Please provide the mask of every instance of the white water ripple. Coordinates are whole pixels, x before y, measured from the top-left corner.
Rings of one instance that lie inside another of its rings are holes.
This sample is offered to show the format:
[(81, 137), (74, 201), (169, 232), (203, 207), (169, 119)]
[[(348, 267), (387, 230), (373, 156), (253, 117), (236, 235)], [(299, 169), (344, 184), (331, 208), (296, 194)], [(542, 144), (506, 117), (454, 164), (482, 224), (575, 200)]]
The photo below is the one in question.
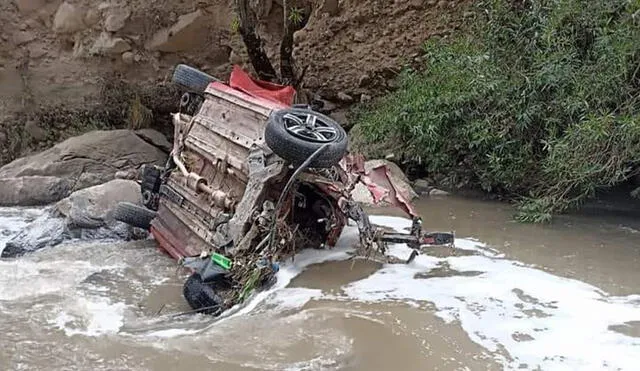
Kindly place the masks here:
[[(371, 302), (395, 300), (406, 301), (426, 301), (435, 304), (439, 316), (448, 322), (458, 321), (473, 341), (494, 352), (508, 369), (578, 370), (595, 369), (637, 370), (640, 357), (640, 339), (612, 331), (610, 327), (632, 321), (640, 321), (640, 303), (638, 295), (620, 297), (610, 296), (598, 288), (580, 281), (556, 276), (512, 260), (488, 256), (458, 256), (443, 258), (420, 255), (409, 265), (387, 265), (369, 277), (345, 286), (342, 290), (352, 299)], [(454, 274), (448, 277), (416, 278), (416, 273), (424, 273), (443, 264), (448, 264), (449, 269), (458, 272), (474, 272), (474, 275)], [(401, 218), (377, 218), (376, 222), (399, 229), (410, 223)], [(477, 242), (462, 239), (457, 241), (457, 247), (483, 249)], [(405, 246), (395, 246), (391, 251), (403, 259), (411, 251)], [(507, 350), (508, 355), (500, 354), (499, 349)]]

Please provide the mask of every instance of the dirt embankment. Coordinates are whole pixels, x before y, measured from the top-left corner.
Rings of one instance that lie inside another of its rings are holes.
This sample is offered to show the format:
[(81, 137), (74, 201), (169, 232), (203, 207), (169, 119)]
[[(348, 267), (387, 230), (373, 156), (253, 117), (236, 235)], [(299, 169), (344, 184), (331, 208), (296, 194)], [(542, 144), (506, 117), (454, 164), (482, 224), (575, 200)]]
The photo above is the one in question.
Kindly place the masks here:
[[(161, 130), (167, 123), (167, 113), (174, 109), (177, 95), (167, 84), (173, 66), (178, 63), (191, 64), (221, 78), (226, 78), (233, 64), (246, 64), (246, 52), (237, 34), (233, 30), (233, 12), (229, 0), (176, 1), (172, 0), (104, 0), (5, 0), (0, 5), (0, 165), (25, 154), (46, 148), (72, 135), (98, 128), (155, 126)], [(393, 78), (402, 64), (418, 56), (420, 45), (429, 37), (445, 34), (458, 26), (468, 1), (424, 0), (319, 0), (318, 6), (305, 29), (297, 33), (295, 55), (301, 67), (307, 66), (304, 88), (326, 100), (336, 109), (393, 89)], [(260, 21), (270, 49), (274, 51), (282, 28), (282, 1), (261, 1)], [(344, 116), (336, 112), (336, 118), (343, 122)]]

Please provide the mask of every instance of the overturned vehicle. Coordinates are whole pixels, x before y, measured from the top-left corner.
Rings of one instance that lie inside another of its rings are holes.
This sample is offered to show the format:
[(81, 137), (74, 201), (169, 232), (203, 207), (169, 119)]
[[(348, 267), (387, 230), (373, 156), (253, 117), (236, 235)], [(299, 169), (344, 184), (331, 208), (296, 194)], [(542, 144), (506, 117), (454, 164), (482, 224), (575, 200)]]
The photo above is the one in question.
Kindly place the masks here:
[[(448, 233), (426, 233), (422, 231), (420, 219), (395, 185), (385, 166), (365, 174), (363, 157), (347, 153), (347, 134), (337, 122), (307, 106), (292, 105), (295, 91), (290, 87), (255, 80), (235, 66), (229, 82), (225, 83), (186, 65), (178, 65), (174, 71), (173, 82), (186, 89), (180, 103), (180, 112), (174, 115), (175, 134), (172, 153), (165, 168), (146, 167), (141, 170), (140, 178), (145, 209), (129, 204), (119, 204), (115, 218), (133, 225), (148, 228), (163, 250), (192, 271), (183, 288), (184, 298), (195, 311), (216, 315), (245, 300), (255, 290), (261, 290), (273, 285), (280, 263), (301, 248), (333, 248), (350, 218), (357, 224), (360, 237), (360, 252), (367, 255), (384, 253), (387, 242), (406, 243), (416, 252), (423, 245), (452, 243), (454, 237)], [(403, 209), (414, 222), (412, 229), (405, 234), (388, 232), (373, 226), (361, 206), (352, 199), (351, 194), (358, 183), (363, 184), (376, 201), (385, 200)]]

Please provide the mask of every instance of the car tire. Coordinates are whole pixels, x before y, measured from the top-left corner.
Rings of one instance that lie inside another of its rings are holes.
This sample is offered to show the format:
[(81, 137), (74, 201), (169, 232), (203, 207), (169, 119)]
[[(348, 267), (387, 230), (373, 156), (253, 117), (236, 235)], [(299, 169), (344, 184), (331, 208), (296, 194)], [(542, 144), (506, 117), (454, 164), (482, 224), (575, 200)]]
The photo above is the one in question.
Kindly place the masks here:
[(174, 70), (172, 78), (172, 82), (189, 91), (200, 93), (204, 92), (206, 88), (211, 82), (218, 81), (218, 79), (195, 68), (182, 64), (178, 64)]
[(119, 202), (116, 206), (113, 212), (113, 217), (114, 219), (125, 223), (132, 226), (148, 230), (150, 228), (151, 222), (156, 216), (156, 212), (129, 202)]
[[(339, 124), (329, 117), (307, 109), (292, 108), (274, 111), (268, 119), (265, 131), (265, 142), (278, 156), (295, 165), (299, 165), (309, 158), (312, 154), (327, 142), (329, 146), (308, 165), (313, 168), (328, 168), (337, 164), (345, 156), (348, 140), (346, 132)], [(306, 129), (294, 131), (300, 127), (296, 123), (307, 122), (303, 117), (315, 116), (314, 127), (318, 121), (319, 127), (314, 129)], [(313, 132), (317, 129), (326, 132)]]
[(216, 292), (215, 287), (215, 283), (204, 283), (198, 273), (194, 273), (188, 278), (183, 287), (183, 296), (191, 308), (199, 313), (207, 314), (216, 316), (223, 312), (224, 306), (224, 300)]

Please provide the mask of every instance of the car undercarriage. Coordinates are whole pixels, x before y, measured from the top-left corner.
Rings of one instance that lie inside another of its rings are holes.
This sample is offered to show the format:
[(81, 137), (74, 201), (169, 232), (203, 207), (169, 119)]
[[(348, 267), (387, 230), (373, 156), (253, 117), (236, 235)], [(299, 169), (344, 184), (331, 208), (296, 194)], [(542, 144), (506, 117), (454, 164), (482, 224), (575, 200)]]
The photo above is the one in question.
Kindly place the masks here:
[[(405, 243), (414, 249), (410, 261), (423, 245), (452, 244), (454, 235), (447, 233), (424, 233), (418, 216), (405, 196), (394, 184), (385, 166), (368, 173), (364, 170), (364, 157), (347, 152), (347, 133), (337, 122), (305, 106), (292, 105), (295, 92), (292, 88), (254, 80), (236, 66), (228, 85), (184, 64), (175, 68), (173, 81), (185, 90), (178, 113), (174, 114), (174, 144), (169, 161), (164, 168), (144, 167), (140, 173), (144, 205), (155, 214), (147, 225), (160, 247), (192, 272), (183, 289), (184, 297), (195, 311), (216, 315), (245, 300), (256, 290), (262, 290), (274, 283), (279, 264), (303, 248), (333, 248), (350, 219), (358, 226), (361, 255), (384, 255), (387, 243)], [(364, 185), (375, 200), (400, 207), (414, 222), (409, 233), (391, 233), (372, 225), (362, 206), (352, 199), (352, 193), (357, 184)]]

